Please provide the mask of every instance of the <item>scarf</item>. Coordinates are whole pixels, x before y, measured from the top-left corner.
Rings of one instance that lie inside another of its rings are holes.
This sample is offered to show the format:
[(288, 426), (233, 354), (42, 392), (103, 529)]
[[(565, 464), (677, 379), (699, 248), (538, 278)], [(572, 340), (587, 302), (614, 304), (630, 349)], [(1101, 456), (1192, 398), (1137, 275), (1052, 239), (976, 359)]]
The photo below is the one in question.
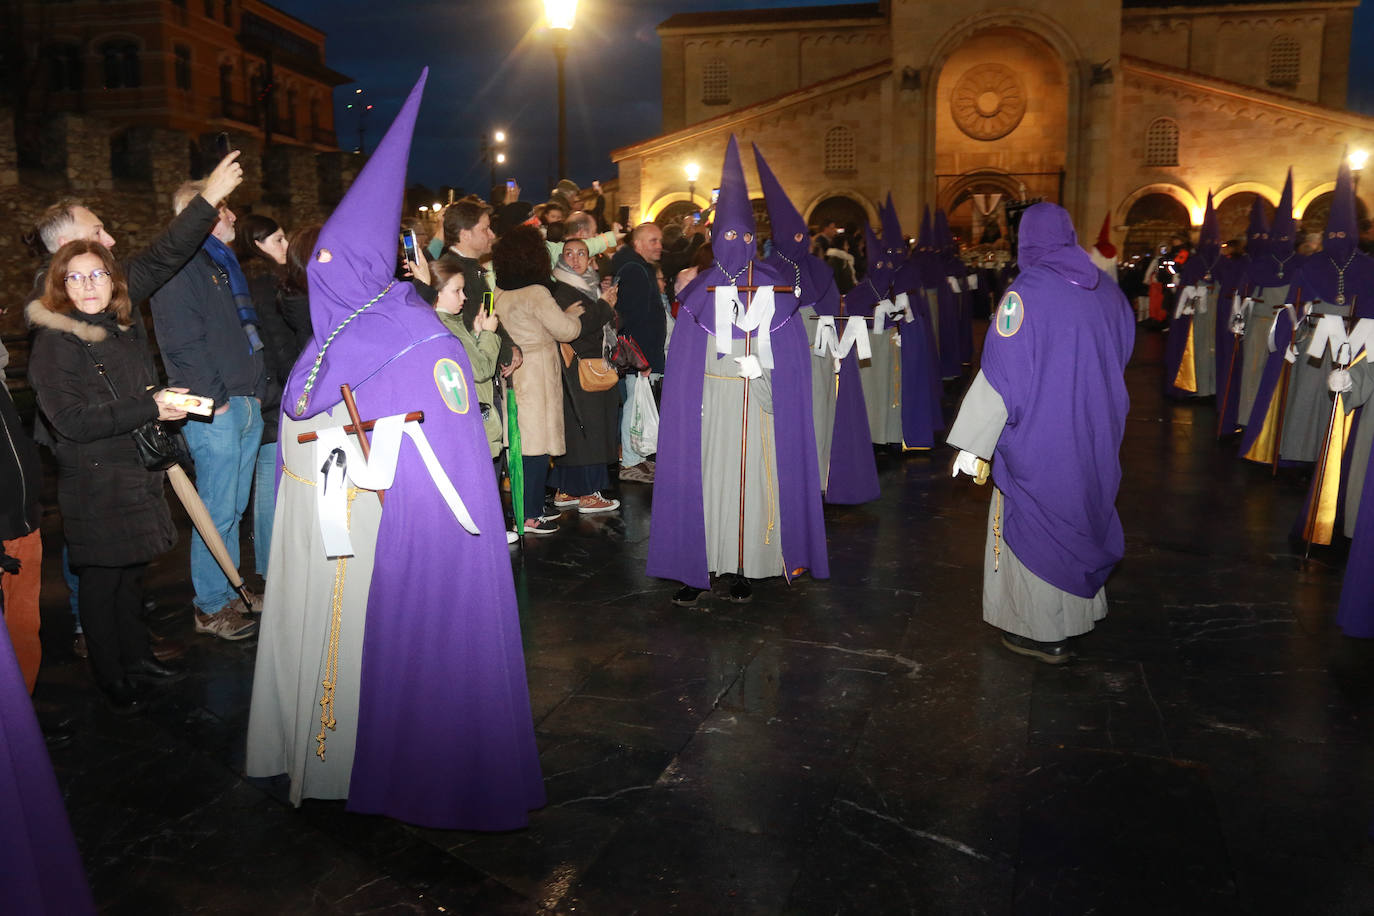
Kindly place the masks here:
[(264, 347), (258, 331), (259, 318), (252, 300), (247, 281), (233, 251), (218, 238), (212, 235), (207, 237), (203, 249), (228, 277), (230, 287), (240, 320), (250, 344), (250, 352), (257, 352)]
[(554, 278), (563, 282), (575, 288), (586, 296), (594, 300), (599, 298), (599, 289), (589, 282), (586, 275), (575, 272), (561, 257), (553, 270)]

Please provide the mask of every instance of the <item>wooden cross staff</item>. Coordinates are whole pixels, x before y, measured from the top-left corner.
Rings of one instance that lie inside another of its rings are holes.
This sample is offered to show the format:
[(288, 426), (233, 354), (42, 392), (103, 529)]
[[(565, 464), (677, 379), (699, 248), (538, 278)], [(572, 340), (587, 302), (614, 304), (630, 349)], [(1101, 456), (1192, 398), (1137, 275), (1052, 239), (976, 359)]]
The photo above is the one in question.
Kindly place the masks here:
[[(349, 385), (344, 384), (340, 386), (342, 398), (352, 422), (344, 427), (344, 433), (353, 433), (357, 438), (364, 460), (370, 459), (370, 444), (365, 432), (375, 428), (376, 420), (362, 421)], [(298, 443), (303, 444), (318, 440), (317, 432), (308, 432), (297, 435)], [(422, 411), (408, 412), (404, 418), (406, 422), (415, 421), (421, 422), (425, 419)], [(376, 491), (380, 504), (385, 504), (385, 491)]]
[[(795, 286), (787, 285), (774, 285), (771, 288), (775, 293), (794, 294), (796, 290)], [(734, 288), (741, 292), (756, 292), (761, 289), (770, 288), (768, 287), (760, 287), (752, 285), (735, 286)], [(715, 286), (707, 286), (707, 292), (713, 292), (719, 287)], [(750, 272), (750, 277), (752, 280), (752, 263), (751, 261)]]

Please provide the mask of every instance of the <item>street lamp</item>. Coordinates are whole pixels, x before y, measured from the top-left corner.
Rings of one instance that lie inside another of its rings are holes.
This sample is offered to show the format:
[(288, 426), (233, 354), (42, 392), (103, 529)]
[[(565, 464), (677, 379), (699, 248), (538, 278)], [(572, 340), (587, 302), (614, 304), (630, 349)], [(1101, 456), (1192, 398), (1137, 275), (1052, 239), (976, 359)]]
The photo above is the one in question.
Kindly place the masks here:
[(1356, 149), (1349, 153), (1347, 158), (1349, 166), (1352, 172), (1354, 191), (1358, 195), (1358, 185), (1361, 172), (1368, 160), (1370, 155), (1368, 151), (1363, 149)]
[(558, 127), (557, 142), (557, 163), (558, 179), (567, 178), (566, 155), (566, 100), (564, 71), (570, 33), (574, 25), (578, 0), (544, 0), (546, 18), (553, 35), (553, 48), (556, 62), (557, 80)]
[(490, 176), (489, 187), (496, 188), (496, 165), (506, 163), (504, 148), (507, 138), (505, 130), (496, 129), (491, 136), (483, 141), (482, 148), (483, 157), (489, 166)]
[(695, 201), (694, 185), (699, 176), (700, 172), (698, 164), (694, 163), (690, 163), (686, 165), (684, 170), (689, 184), (689, 196), (690, 200), (694, 205)]

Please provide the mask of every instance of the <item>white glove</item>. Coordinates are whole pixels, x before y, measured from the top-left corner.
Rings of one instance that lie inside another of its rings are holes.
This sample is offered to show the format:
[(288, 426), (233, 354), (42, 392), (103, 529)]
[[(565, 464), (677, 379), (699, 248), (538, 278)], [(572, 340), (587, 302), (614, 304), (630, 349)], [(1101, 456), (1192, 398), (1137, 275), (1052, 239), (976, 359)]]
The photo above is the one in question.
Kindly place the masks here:
[(741, 378), (748, 379), (754, 379), (762, 377), (762, 368), (757, 356), (753, 354), (745, 356), (733, 357), (740, 367), (738, 373)]
[(1344, 369), (1336, 369), (1331, 371), (1328, 377), (1328, 387), (1330, 391), (1337, 394), (1349, 391), (1352, 387), (1352, 381), (1349, 371)]
[(977, 455), (964, 450), (960, 450), (954, 462), (951, 477), (957, 477), (961, 472), (973, 478), (978, 477), (978, 463), (981, 459)]

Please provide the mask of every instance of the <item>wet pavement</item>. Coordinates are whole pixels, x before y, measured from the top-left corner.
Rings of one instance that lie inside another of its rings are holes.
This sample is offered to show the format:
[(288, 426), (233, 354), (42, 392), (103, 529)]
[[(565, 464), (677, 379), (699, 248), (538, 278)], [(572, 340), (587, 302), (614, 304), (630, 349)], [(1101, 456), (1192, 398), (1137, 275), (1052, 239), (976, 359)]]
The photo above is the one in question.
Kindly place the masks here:
[(1128, 555), (1108, 584), (1110, 616), (1078, 641), (1079, 660), (1058, 669), (1007, 652), (980, 618), (980, 577), (988, 489), (949, 480), (950, 453), (879, 456), (883, 498), (867, 506), (826, 508), (832, 579), (760, 582), (745, 606), (715, 596), (689, 611), (668, 603), (677, 584), (646, 578), (649, 488), (627, 483), (618, 515), (563, 518), (563, 530), (514, 554), (530, 688), (549, 801), (525, 831), (493, 835), (416, 829), (386, 819), (345, 814), (339, 802), (287, 806), (283, 782), (243, 777), (243, 748), (256, 640), (231, 644), (192, 634), (185, 542), (153, 567), (154, 630), (188, 642), (190, 675), (131, 721), (109, 715), (71, 649), (70, 618), (57, 565), (60, 521), (50, 514), (44, 602), (45, 659), (37, 699), (43, 718), (70, 717), (78, 739), (52, 756), (97, 899), (107, 913), (1054, 913), (1374, 913), (1374, 741), (1374, 646), (1344, 638), (1333, 625), (1345, 549), (1317, 548), (1308, 563), (1289, 537), (1306, 481), (1237, 461), (1233, 445), (1217, 445), (1212, 403), (1166, 405), (1159, 394), (1161, 335), (1143, 333), (1128, 373), (1133, 405), (1126, 432), (1121, 500)]

